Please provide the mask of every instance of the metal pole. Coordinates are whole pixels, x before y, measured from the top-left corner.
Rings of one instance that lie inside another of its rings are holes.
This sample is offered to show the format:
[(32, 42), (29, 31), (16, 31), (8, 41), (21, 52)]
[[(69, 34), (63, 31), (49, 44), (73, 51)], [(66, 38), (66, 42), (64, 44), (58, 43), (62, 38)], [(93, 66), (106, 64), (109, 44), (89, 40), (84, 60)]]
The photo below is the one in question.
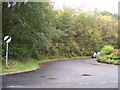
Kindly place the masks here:
[(8, 64), (8, 44), (7, 42), (6, 51), (6, 67)]

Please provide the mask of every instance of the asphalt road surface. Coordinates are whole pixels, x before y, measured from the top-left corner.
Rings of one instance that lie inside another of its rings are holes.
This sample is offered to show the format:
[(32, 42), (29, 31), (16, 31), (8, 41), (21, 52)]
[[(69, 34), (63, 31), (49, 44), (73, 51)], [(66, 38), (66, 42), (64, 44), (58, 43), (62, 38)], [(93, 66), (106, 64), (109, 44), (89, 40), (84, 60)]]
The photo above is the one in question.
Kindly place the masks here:
[(93, 59), (78, 59), (76, 60), (69, 60), (61, 61), (51, 62), (40, 68), (39, 70), (27, 73), (18, 74), (10, 75), (3, 76), (2, 79), (3, 80), (2, 83), (3, 88), (118, 88), (118, 68), (117, 66), (109, 65), (98, 65), (85, 62)]

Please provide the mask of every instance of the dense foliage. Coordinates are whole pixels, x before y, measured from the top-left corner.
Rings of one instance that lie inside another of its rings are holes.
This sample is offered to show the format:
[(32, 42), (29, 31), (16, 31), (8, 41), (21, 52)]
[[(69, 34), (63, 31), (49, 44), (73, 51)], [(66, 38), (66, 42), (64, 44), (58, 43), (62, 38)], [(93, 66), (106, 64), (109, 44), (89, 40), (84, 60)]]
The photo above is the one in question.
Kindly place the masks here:
[(120, 64), (119, 59), (120, 61), (120, 56), (119, 55), (115, 55), (114, 51), (115, 52), (118, 50), (115, 50), (113, 46), (109, 45), (107, 45), (102, 48), (100, 53), (97, 57), (97, 61), (110, 64), (116, 64), (114, 65)]
[[(66, 57), (87, 56), (91, 55), (94, 51), (95, 52), (99, 51), (101, 47), (108, 44), (112, 45), (117, 48), (117, 40), (118, 36), (117, 31), (118, 22), (117, 17), (110, 13), (105, 11), (104, 12), (100, 12), (96, 10), (92, 12), (88, 12), (75, 10), (71, 8), (64, 8), (63, 10), (56, 9), (58, 10), (54, 9), (53, 8), (52, 4), (48, 2), (43, 2), (35, 3), (31, 2), (33, 3), (24, 3), (26, 4), (21, 3), (9, 8), (3, 3), (2, 14), (2, 20), (3, 28), (2, 26), (3, 37), (6, 35), (10, 35), (12, 38), (12, 42), (9, 43), (9, 58), (12, 59), (17, 59), (34, 58), (38, 58), (42, 56), (51, 57), (55, 56), (56, 57), (61, 57), (59, 56)], [(5, 57), (5, 44), (3, 41), (3, 57)]]
[(101, 55), (109, 55), (114, 52), (114, 47), (110, 45), (108, 45), (104, 46), (101, 50)]

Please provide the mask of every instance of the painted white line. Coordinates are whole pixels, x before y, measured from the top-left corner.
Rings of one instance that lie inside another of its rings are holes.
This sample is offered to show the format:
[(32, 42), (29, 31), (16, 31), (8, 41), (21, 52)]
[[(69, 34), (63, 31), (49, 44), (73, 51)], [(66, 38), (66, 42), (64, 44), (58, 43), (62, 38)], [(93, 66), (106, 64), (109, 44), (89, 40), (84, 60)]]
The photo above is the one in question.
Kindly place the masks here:
[(12, 86), (7, 86), (7, 88), (21, 88), (23, 86), (16, 86), (10, 85)]

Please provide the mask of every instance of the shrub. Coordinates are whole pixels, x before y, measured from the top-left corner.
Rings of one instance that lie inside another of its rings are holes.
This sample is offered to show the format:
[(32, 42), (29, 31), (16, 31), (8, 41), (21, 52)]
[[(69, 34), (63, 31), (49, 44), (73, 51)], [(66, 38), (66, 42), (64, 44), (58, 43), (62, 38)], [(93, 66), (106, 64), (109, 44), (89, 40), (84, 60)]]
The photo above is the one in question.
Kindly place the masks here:
[(104, 63), (112, 64), (117, 65), (119, 65), (120, 64), (119, 59), (120, 61), (120, 56), (115, 56), (109, 55), (105, 55), (103, 56), (99, 56), (97, 59), (97, 61)]
[(114, 51), (114, 47), (110, 45), (108, 45), (104, 46), (101, 50), (101, 55), (105, 56), (103, 55), (109, 55)]
[(109, 55), (108, 54), (107, 59), (114, 60), (120, 60), (120, 56), (117, 56), (113, 55), (115, 56)]
[(103, 62), (105, 62), (107, 60), (106, 56), (100, 56), (99, 58), (98, 56), (98, 61)]
[(10, 57), (8, 58), (12, 59), (21, 60), (19, 59), (24, 59), (30, 56), (31, 54), (31, 53), (27, 47), (25, 46), (20, 45), (16, 45), (16, 47), (13, 47), (9, 48), (9, 51), (11, 51), (9, 54)]

